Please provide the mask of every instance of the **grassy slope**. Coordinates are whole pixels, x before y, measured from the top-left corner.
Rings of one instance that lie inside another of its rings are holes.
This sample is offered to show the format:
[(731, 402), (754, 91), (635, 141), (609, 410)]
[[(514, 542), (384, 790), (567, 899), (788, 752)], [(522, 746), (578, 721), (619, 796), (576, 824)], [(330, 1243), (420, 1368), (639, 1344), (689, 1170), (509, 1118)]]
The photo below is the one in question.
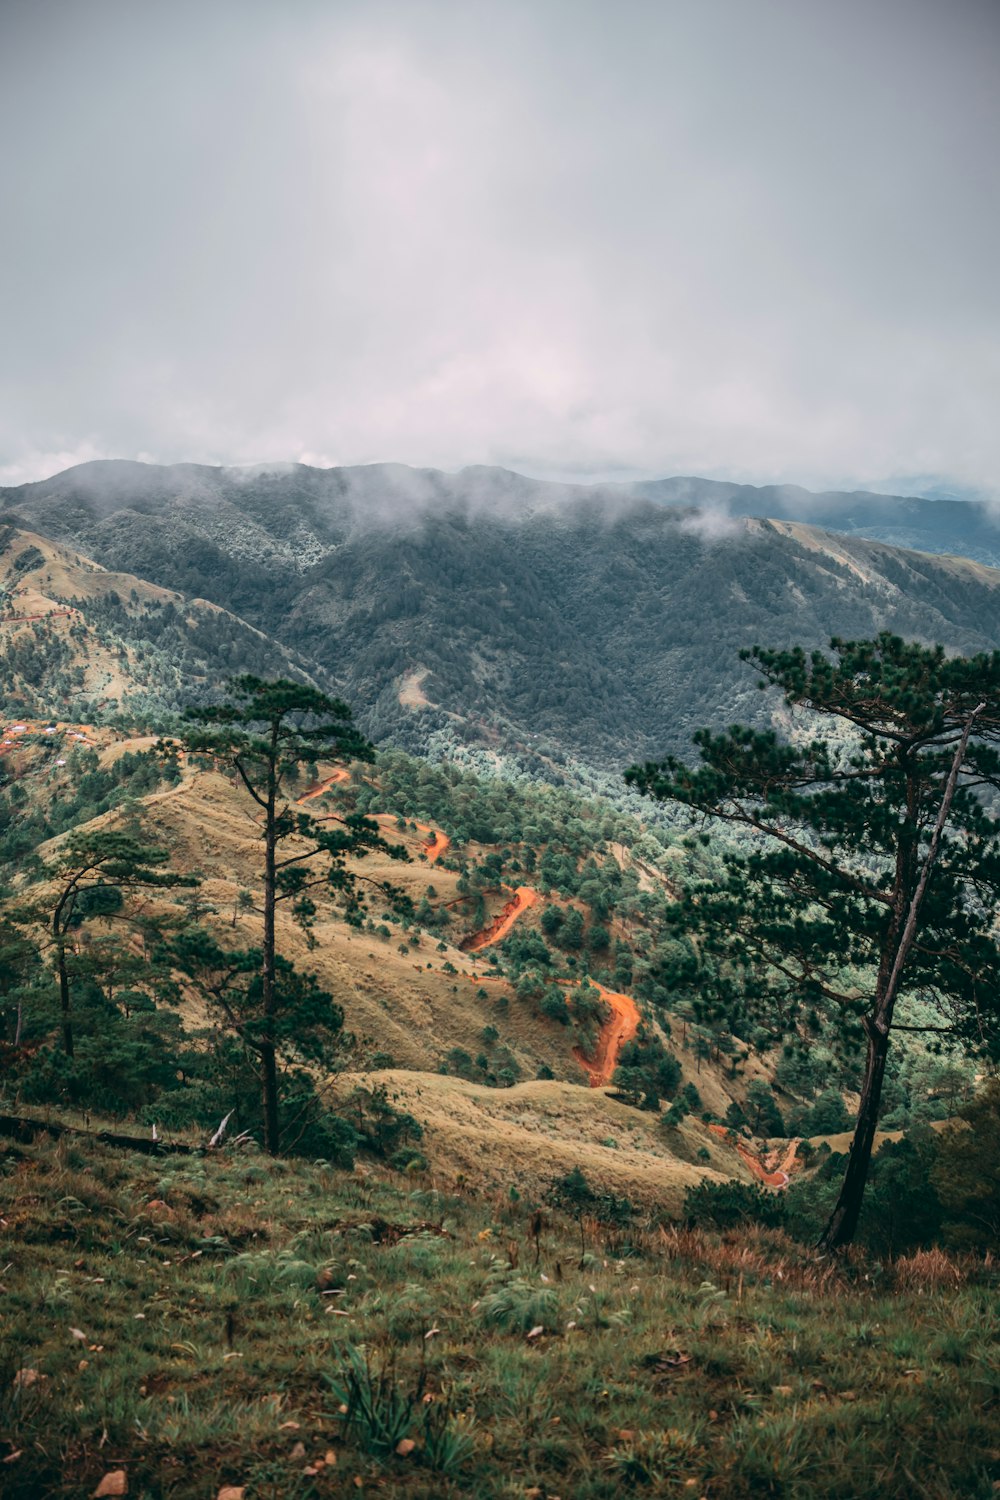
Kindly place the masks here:
[[(432, 887), (434, 905), (447, 904), (454, 913), (447, 940), (388, 922), (388, 934), (352, 930), (320, 899), (313, 949), (293, 922), (279, 918), (280, 948), (300, 967), (312, 970), (343, 1007), (348, 1028), (360, 1043), (349, 1066), (362, 1069), (377, 1052), (391, 1060), (366, 1077), (386, 1082), (400, 1106), (411, 1111), (429, 1130), (423, 1146), (433, 1167), (453, 1180), (491, 1189), (507, 1182), (513, 1165), (533, 1191), (577, 1165), (596, 1188), (676, 1212), (687, 1187), (707, 1175), (752, 1179), (751, 1170), (731, 1144), (690, 1115), (679, 1130), (664, 1132), (659, 1116), (630, 1109), (601, 1089), (588, 1089), (586, 1072), (574, 1055), (571, 1029), (545, 1018), (533, 1002), (519, 999), (509, 982), (488, 974), (487, 953), (464, 953), (458, 945), (469, 930), (471, 903), (457, 897), (457, 873), (425, 858), (426, 825), (398, 827), (395, 817), (378, 815), (387, 839), (408, 849), (409, 864), (377, 854), (364, 863), (365, 873), (405, 888), (415, 903)], [(225, 943), (243, 947), (259, 941), (259, 917), (238, 908), (240, 890), (257, 890), (259, 840), (243, 794), (227, 775), (185, 764), (181, 783), (147, 795), (140, 806), (144, 836), (168, 848), (175, 868), (200, 871), (205, 918)], [(768, 1059), (751, 1054), (735, 1078), (724, 1061), (698, 1063), (678, 1021), (668, 1044), (681, 1066), (682, 1082), (696, 1085), (704, 1108), (722, 1118), (733, 1099), (742, 1100), (753, 1078), (770, 1079)], [(512, 1054), (523, 1080), (511, 1089), (493, 1089), (439, 1072), (453, 1048), (475, 1057), (496, 1047)], [(147, 749), (154, 741), (98, 727), (88, 733), (104, 764), (130, 749)], [(320, 818), (342, 804), (339, 790), (306, 800), (307, 809)], [(190, 993), (181, 1008), (185, 1025), (197, 1027), (207, 1018)], [(37, 784), (29, 773), (20, 783), (38, 796), (54, 786), (52, 765)], [(539, 927), (540, 902), (519, 916), (517, 927)], [(118, 808), (97, 821), (97, 826), (129, 820), (129, 808)], [(349, 1094), (354, 1073), (336, 1083), (333, 1099)], [(494, 893), (487, 906), (487, 921), (505, 897)], [(848, 1135), (829, 1139), (834, 1149), (847, 1149)], [(534, 1082), (541, 1068), (554, 1075), (551, 1082)], [(628, 864), (628, 851), (618, 846), (614, 856)], [(483, 1038), (487, 1028), (500, 1034), (490, 1043)], [(39, 851), (52, 855), (58, 839)], [(469, 846), (482, 856), (487, 846)]]
[(23, 528), (0, 523), (0, 656), (5, 701), (11, 711), (38, 717), (48, 714), (69, 718), (82, 700), (96, 713), (138, 701), (144, 711), (161, 709), (202, 694), (238, 667), (273, 674), (303, 671), (283, 649), (247, 623), (205, 599), (193, 598), (125, 572), (108, 570), (74, 549)]
[[(350, 1030), (393, 1058), (397, 1069), (381, 1076), (430, 1131), (426, 1145), (432, 1161), (479, 1182), (501, 1183), (514, 1160), (534, 1184), (581, 1164), (595, 1184), (644, 1202), (657, 1197), (678, 1207), (686, 1187), (710, 1170), (746, 1176), (735, 1154), (695, 1122), (674, 1136), (673, 1150), (656, 1130), (657, 1117), (643, 1115), (586, 1086), (586, 1074), (572, 1055), (568, 1029), (541, 1016), (529, 1002), (519, 1001), (506, 981), (482, 980), (484, 961), (455, 947), (465, 929), (458, 915), (452, 941), (440, 953), (436, 938), (392, 929), (390, 938), (352, 930), (321, 900), (313, 950), (293, 922), (279, 917), (280, 950), (300, 966), (314, 970), (344, 1008)], [(254, 887), (259, 844), (243, 795), (225, 775), (188, 766), (180, 784), (143, 799), (143, 826), (151, 838), (169, 848), (174, 866), (202, 872), (201, 897), (216, 910), (206, 918), (234, 945), (256, 942), (258, 918), (234, 910), (240, 886)], [(545, 1064), (556, 1075), (553, 1084), (524, 1083), (511, 1090), (492, 1090), (435, 1071), (451, 1047), (480, 1052), (485, 1026), (494, 1025), (529, 1079)], [(399, 884), (417, 901), (431, 883), (440, 901), (454, 901), (457, 874), (424, 860), (421, 835), (398, 831), (393, 819), (382, 819), (386, 837), (407, 847), (413, 863), (405, 864), (377, 854), (363, 863), (365, 874)], [(686, 1070), (725, 1109), (724, 1083), (708, 1067), (699, 1077), (685, 1057)], [(711, 1153), (710, 1167), (690, 1165), (700, 1145)], [(194, 1025), (202, 1018), (192, 1002), (185, 1009), (185, 1020)], [(336, 801), (315, 799), (308, 806), (319, 815)], [(349, 1092), (350, 1080), (342, 1080), (337, 1092)]]
[[(6, 1150), (0, 1182), (0, 1213), (6, 1243), (0, 1310), (0, 1454), (5, 1500), (90, 1495), (104, 1475), (124, 1470), (132, 1500), (205, 1500), (226, 1484), (245, 1486), (245, 1500), (372, 1494), (608, 1500), (625, 1493), (735, 1500), (753, 1496), (985, 1500), (1000, 1474), (992, 1410), (998, 1397), (996, 1288), (968, 1282), (941, 1256), (897, 1268), (895, 1286), (881, 1273), (819, 1265), (775, 1236), (759, 1235), (726, 1241), (651, 1228), (607, 1241), (587, 1231), (582, 1268), (577, 1228), (556, 1218), (543, 1226), (536, 1266), (527, 1204), (445, 1195), (440, 1184), (228, 1155), (155, 1161), (105, 1148), (40, 1140)], [(338, 1379), (349, 1344), (363, 1345), (371, 1367), (402, 1397), (403, 1430), (417, 1441), (408, 1457), (378, 1452), (362, 1427), (347, 1429), (329, 1378)]]
[[(352, 930), (321, 898), (312, 949), (297, 926), (279, 915), (280, 949), (302, 968), (312, 969), (344, 1009), (348, 1027), (360, 1041), (359, 1062), (377, 1052), (390, 1055), (393, 1069), (382, 1075), (398, 1099), (429, 1128), (425, 1147), (432, 1163), (455, 1178), (493, 1185), (505, 1182), (512, 1162), (534, 1188), (579, 1164), (595, 1186), (643, 1202), (658, 1201), (677, 1209), (687, 1186), (704, 1175), (750, 1176), (734, 1151), (693, 1118), (667, 1138), (658, 1128), (659, 1121), (586, 1086), (588, 1075), (574, 1056), (571, 1030), (543, 1016), (532, 1002), (519, 999), (508, 981), (488, 976), (487, 954), (463, 953), (458, 945), (470, 929), (460, 901), (442, 950), (437, 937), (388, 923), (390, 936)], [(203, 920), (217, 929), (223, 942), (239, 947), (259, 942), (259, 917), (237, 909), (240, 889), (257, 890), (260, 842), (244, 796), (228, 776), (185, 763), (181, 782), (144, 797), (140, 813), (144, 837), (169, 849), (173, 867), (202, 874), (199, 896), (208, 909)], [(457, 901), (457, 873), (426, 860), (423, 833), (380, 815), (385, 837), (409, 851), (409, 864), (377, 854), (364, 862), (365, 874), (400, 885), (417, 903), (431, 885), (434, 904)], [(461, 1048), (473, 1057), (482, 1052), (487, 1026), (500, 1033), (494, 1045), (512, 1052), (524, 1080), (534, 1080), (541, 1067), (555, 1075), (551, 1083), (523, 1082), (511, 1090), (492, 1090), (438, 1072), (450, 1049)], [(686, 1078), (697, 1083), (706, 1106), (723, 1114), (734, 1093), (746, 1086), (708, 1063), (698, 1072), (690, 1052), (678, 1052)], [(131, 749), (149, 748), (150, 737), (124, 739), (111, 729), (97, 728), (91, 736), (103, 764)], [(181, 1009), (185, 1025), (200, 1026), (206, 1017), (191, 993)], [(338, 806), (338, 792), (305, 803), (318, 818)], [(119, 825), (133, 814), (118, 808), (99, 818), (94, 826)], [(44, 857), (56, 853), (58, 838), (39, 850)], [(540, 906), (520, 920), (535, 926)], [(39, 782), (32, 795), (40, 795), (52, 781)], [(336, 1092), (349, 1093), (350, 1080), (343, 1080)], [(30, 774), (21, 785), (35, 786)]]

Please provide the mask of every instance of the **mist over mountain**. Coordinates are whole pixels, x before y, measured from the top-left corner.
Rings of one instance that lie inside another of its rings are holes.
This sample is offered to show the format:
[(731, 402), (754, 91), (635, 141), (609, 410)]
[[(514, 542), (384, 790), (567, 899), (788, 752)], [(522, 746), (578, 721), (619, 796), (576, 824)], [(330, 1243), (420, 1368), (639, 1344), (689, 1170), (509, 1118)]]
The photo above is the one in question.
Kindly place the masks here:
[(301, 569), (359, 529), (395, 527), (418, 520), (428, 512), (497, 513), (509, 519), (589, 504), (615, 516), (636, 500), (708, 513), (707, 532), (726, 516), (791, 520), (915, 550), (962, 556), (993, 566), (1000, 566), (1000, 512), (982, 500), (883, 494), (870, 491), (811, 491), (798, 485), (750, 485), (686, 475), (634, 482), (573, 483), (532, 478), (495, 466), (470, 466), (454, 472), (389, 463), (327, 468), (295, 463), (229, 468), (195, 464), (156, 465), (125, 460), (98, 460), (75, 466), (41, 481), (0, 489), (0, 507), (17, 511), (55, 537), (109, 544), (104, 535), (121, 516), (153, 515), (180, 540), (188, 528), (199, 537), (212, 532), (226, 535), (226, 552), (281, 557)]
[(692, 477), (675, 477), (634, 483), (630, 492), (661, 504), (691, 506), (714, 513), (793, 520), (910, 549), (964, 556), (994, 567), (1000, 565), (1000, 516), (996, 508), (978, 500), (889, 495), (867, 491), (838, 491), (814, 492), (795, 485), (752, 486)]
[[(500, 469), (476, 468), (453, 474), (388, 465), (322, 470), (304, 466), (243, 470), (110, 462), (84, 465), (42, 482), (0, 492), (0, 507), (109, 567), (221, 606), (291, 650), (339, 687), (373, 737), (423, 752), (462, 742), (545, 775), (559, 775), (568, 758), (615, 772), (627, 761), (687, 749), (694, 728), (768, 714), (770, 707), (737, 657), (744, 645), (824, 644), (832, 634), (863, 638), (883, 629), (968, 652), (1000, 646), (1000, 575), (976, 562), (894, 548), (861, 533), (883, 526), (939, 539), (940, 551), (954, 552), (978, 527), (985, 551), (990, 518), (980, 507), (882, 496), (818, 495), (786, 487), (758, 491), (701, 480), (669, 480), (639, 487), (553, 485)], [(783, 516), (809, 511), (840, 517), (846, 534), (837, 535)], [(771, 520), (741, 515), (751, 505), (777, 513)]]

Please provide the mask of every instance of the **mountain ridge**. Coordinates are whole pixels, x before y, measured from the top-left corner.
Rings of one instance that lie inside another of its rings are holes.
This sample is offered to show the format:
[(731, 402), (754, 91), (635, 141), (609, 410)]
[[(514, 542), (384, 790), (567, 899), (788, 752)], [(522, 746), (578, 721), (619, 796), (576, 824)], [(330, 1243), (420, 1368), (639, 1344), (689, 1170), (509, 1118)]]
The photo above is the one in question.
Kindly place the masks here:
[[(589, 499), (611, 505), (632, 498), (669, 506), (798, 521), (915, 549), (964, 555), (993, 566), (1000, 565), (1000, 515), (983, 499), (882, 493), (868, 490), (812, 490), (796, 484), (750, 484), (685, 475), (667, 476), (650, 480), (586, 482), (532, 478), (502, 466), (477, 464), (450, 471), (391, 462), (323, 467), (294, 462), (235, 466), (188, 463), (161, 465), (126, 459), (88, 460), (44, 479), (0, 489), (0, 507), (26, 502), (32, 510), (50, 500), (97, 508), (99, 514), (113, 514), (124, 491), (144, 509), (156, 501), (210, 499), (265, 481), (297, 481), (307, 499), (325, 490), (328, 497), (352, 496), (359, 507), (371, 506), (375, 517), (385, 520), (385, 500), (398, 511), (400, 503), (418, 506), (476, 499), (509, 505), (517, 498), (524, 509)], [(347, 520), (349, 505), (339, 519)]]
[(766, 722), (772, 709), (739, 662), (740, 649), (754, 644), (822, 646), (833, 634), (862, 639), (885, 629), (968, 653), (1000, 647), (999, 576), (981, 562), (903, 549), (855, 534), (825, 531), (795, 519), (763, 518), (661, 503), (619, 487), (566, 487), (491, 468), (452, 475), (388, 465), (346, 470), (223, 471), (194, 465), (167, 469), (121, 462), (75, 470), (0, 496), (30, 524), (112, 568), (221, 607), (270, 639), (353, 704), (368, 735), (422, 754), (452, 754), (459, 744), (485, 764), (510, 765), (549, 779), (585, 780), (591, 769), (617, 780), (624, 763), (687, 751), (693, 729), (745, 719)]

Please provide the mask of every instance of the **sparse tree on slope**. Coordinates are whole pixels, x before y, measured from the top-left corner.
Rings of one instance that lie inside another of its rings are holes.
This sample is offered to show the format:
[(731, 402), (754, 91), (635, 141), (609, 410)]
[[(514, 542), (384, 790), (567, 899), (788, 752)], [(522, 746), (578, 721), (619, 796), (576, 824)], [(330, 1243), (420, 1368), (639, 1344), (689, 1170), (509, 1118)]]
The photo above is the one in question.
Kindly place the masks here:
[(52, 895), (20, 909), (15, 916), (20, 923), (46, 923), (59, 992), (64, 1054), (72, 1059), (74, 1052), (70, 950), (74, 941), (73, 932), (86, 917), (120, 913), (123, 893), (197, 885), (197, 878), (168, 869), (169, 851), (147, 845), (132, 834), (113, 829), (82, 829), (69, 833), (46, 872), (52, 881)]
[(322, 760), (373, 760), (374, 749), (354, 727), (349, 707), (311, 687), (285, 680), (267, 681), (244, 675), (231, 681), (229, 701), (219, 706), (189, 709), (185, 716), (193, 725), (185, 737), (186, 749), (228, 760), (257, 808), (263, 851), (263, 886), (259, 1013), (253, 1043), (260, 1062), (265, 1149), (274, 1154), (280, 1147), (278, 1057), (284, 1002), (276, 948), (275, 918), (278, 905), (290, 900), (295, 918), (308, 930), (316, 913), (310, 892), (321, 886), (338, 896), (348, 921), (358, 923), (362, 914), (361, 877), (346, 863), (378, 850), (406, 858), (403, 850), (389, 846), (380, 836), (377, 824), (358, 815), (317, 818), (296, 808), (288, 797), (285, 786), (303, 764), (313, 769)]
[(849, 1244), (854, 1235), (872, 1151), (891, 1031), (921, 1031), (995, 1057), (1000, 1055), (1000, 957), (994, 929), (1000, 909), (999, 823), (989, 810), (1000, 787), (1000, 653), (948, 659), (940, 647), (926, 648), (883, 633), (875, 641), (831, 642), (831, 654), (755, 649), (742, 655), (794, 706), (828, 718), (828, 738), (782, 742), (775, 733), (736, 725), (720, 735), (704, 729), (695, 736), (702, 763), (693, 770), (674, 759), (629, 770), (626, 780), (659, 800), (679, 802), (693, 814), (719, 820), (751, 838), (751, 852), (728, 851), (722, 881), (692, 887), (675, 909), (675, 918), (700, 936), (705, 1013), (723, 1014), (734, 1004), (767, 1021), (772, 1032), (802, 1032), (819, 1011), (839, 1020), (844, 1041), (866, 1046), (866, 1060), (854, 1138), (842, 1190), (820, 1244), (827, 1249)]

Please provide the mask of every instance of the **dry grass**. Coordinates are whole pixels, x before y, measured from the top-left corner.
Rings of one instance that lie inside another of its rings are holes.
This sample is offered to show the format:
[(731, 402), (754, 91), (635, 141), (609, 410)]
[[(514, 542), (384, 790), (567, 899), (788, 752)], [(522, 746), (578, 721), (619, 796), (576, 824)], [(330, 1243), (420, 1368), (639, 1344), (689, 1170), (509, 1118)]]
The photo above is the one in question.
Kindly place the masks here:
[[(340, 917), (335, 906), (319, 896), (313, 948), (303, 933), (284, 913), (279, 913), (279, 946), (295, 965), (313, 971), (344, 1009), (348, 1028), (371, 1050), (387, 1052), (399, 1067), (434, 1073), (452, 1048), (460, 1047), (474, 1057), (483, 1050), (482, 1031), (493, 1024), (526, 1077), (534, 1077), (543, 1065), (559, 1077), (586, 1083), (585, 1073), (571, 1055), (571, 1038), (565, 1028), (539, 1015), (531, 1003), (519, 1001), (506, 981), (479, 980), (487, 965), (456, 946), (466, 930), (457, 914), (442, 951), (437, 936), (404, 930), (388, 919), (389, 936), (351, 929)], [(240, 889), (259, 890), (261, 845), (246, 796), (222, 773), (187, 766), (181, 782), (145, 797), (141, 821), (150, 841), (168, 848), (175, 867), (201, 874), (200, 896), (210, 909), (202, 919), (217, 930), (221, 941), (236, 946), (259, 942), (259, 916), (234, 910)], [(358, 866), (366, 877), (399, 885), (416, 903), (433, 885), (435, 904), (455, 900), (458, 875), (424, 859), (422, 835), (395, 827), (395, 819), (382, 819), (386, 839), (408, 848), (409, 864), (376, 854)], [(204, 1020), (192, 996), (181, 1011), (187, 1025)], [(315, 816), (339, 805), (334, 795), (308, 804)], [(114, 826), (123, 817), (117, 809), (96, 820), (93, 827)], [(373, 920), (382, 926), (383, 908), (376, 894), (370, 907)], [(43, 856), (55, 852), (59, 839), (39, 847)]]
[[(593, 1187), (647, 1205), (659, 1204), (670, 1212), (679, 1212), (687, 1188), (707, 1177), (748, 1176), (735, 1155), (722, 1144), (710, 1163), (694, 1165), (674, 1152), (658, 1127), (658, 1117), (629, 1107), (604, 1092), (559, 1081), (527, 1082), (508, 1089), (493, 1089), (451, 1077), (398, 1071), (377, 1074), (399, 1106), (413, 1113), (428, 1130), (423, 1146), (432, 1168), (445, 1185), (474, 1186), (478, 1191), (501, 1191), (514, 1181), (523, 1195), (541, 1195), (552, 1180), (579, 1166)], [(691, 1158), (710, 1137), (698, 1123), (686, 1121), (675, 1140)], [(345, 1095), (358, 1079), (349, 1076), (339, 1081), (339, 1092)]]
[(895, 1262), (896, 1285), (906, 1290), (933, 1291), (958, 1288), (965, 1279), (965, 1270), (956, 1260), (939, 1248), (918, 1251)]

